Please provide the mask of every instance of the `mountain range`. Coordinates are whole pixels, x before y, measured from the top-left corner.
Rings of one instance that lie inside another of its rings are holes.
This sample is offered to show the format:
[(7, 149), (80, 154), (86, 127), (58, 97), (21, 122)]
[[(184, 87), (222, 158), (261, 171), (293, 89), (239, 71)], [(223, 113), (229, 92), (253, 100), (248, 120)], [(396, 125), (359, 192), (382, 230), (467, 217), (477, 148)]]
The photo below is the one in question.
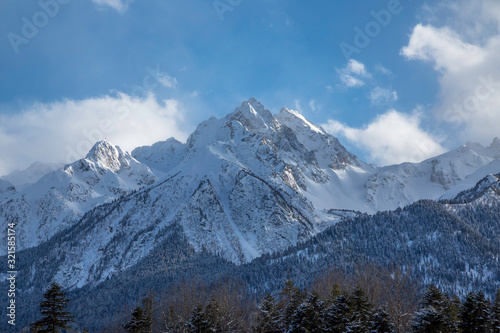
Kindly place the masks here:
[[(192, 272), (200, 272), (202, 258), (253, 282), (252, 272), (263, 270), (285, 271), (283, 263), (302, 272), (310, 270), (310, 275), (329, 265), (348, 266), (365, 258), (380, 264), (394, 263), (415, 271), (427, 282), (439, 282), (447, 290), (462, 291), (479, 284), (494, 286), (499, 276), (499, 205), (500, 141), (497, 137), (489, 147), (469, 143), (447, 153), (421, 162), (379, 167), (364, 162), (348, 151), (336, 138), (295, 111), (284, 108), (275, 116), (253, 97), (222, 119), (211, 118), (200, 124), (184, 143), (171, 139), (135, 149), (129, 153), (106, 141), (97, 142), (86, 157), (65, 166), (36, 164), (24, 172), (20, 171), (0, 178), (0, 223), (16, 223), (17, 243), (21, 258), (19, 272), (24, 292), (29, 294), (53, 281), (78, 294), (89, 288), (102, 288), (133, 273), (139, 277), (138, 266), (149, 262), (151, 271), (161, 277), (166, 268), (182, 276), (189, 265)], [(457, 270), (457, 282), (445, 274), (453, 268)], [(448, 254), (445, 262), (438, 257), (443, 250)], [(312, 278), (309, 274), (301, 273), (303, 279)], [(273, 275), (266, 279), (272, 285)]]
[[(54, 165), (35, 164), (23, 173), (19, 171), (1, 178), (0, 185), (0, 221), (4, 223), (14, 221), (18, 223), (18, 247), (22, 249), (36, 246), (76, 223), (90, 210), (104, 203), (113, 201), (142, 188), (136, 196), (149, 194), (143, 201), (131, 200), (130, 224), (142, 229), (146, 224), (139, 222), (146, 217), (158, 227), (175, 222), (182, 225), (191, 244), (197, 249), (205, 247), (236, 263), (249, 262), (264, 253), (283, 249), (309, 238), (338, 221), (338, 215), (328, 213), (332, 210), (350, 210), (370, 213), (402, 207), (421, 199), (452, 198), (461, 191), (475, 185), (482, 177), (499, 170), (500, 141), (497, 137), (489, 147), (470, 143), (437, 157), (418, 163), (407, 163), (379, 168), (363, 162), (344, 148), (336, 138), (305, 119), (299, 112), (284, 108), (275, 116), (255, 99), (249, 99), (232, 113), (221, 119), (212, 118), (200, 124), (185, 144), (173, 139), (136, 149), (130, 154), (106, 141), (97, 142), (85, 158), (41, 176), (41, 170), (50, 170)], [(29, 186), (25, 180), (41, 178)], [(16, 180), (17, 187), (8, 181)], [(207, 232), (214, 237), (206, 237)]]

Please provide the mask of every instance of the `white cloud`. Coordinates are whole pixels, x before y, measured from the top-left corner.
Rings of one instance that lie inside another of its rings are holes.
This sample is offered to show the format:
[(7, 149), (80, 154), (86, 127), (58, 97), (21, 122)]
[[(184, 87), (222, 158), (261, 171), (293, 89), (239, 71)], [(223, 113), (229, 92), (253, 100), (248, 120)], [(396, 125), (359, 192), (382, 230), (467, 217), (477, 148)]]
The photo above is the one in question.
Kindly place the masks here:
[(366, 83), (362, 80), (358, 78), (352, 76), (348, 74), (342, 74), (341, 73), (340, 78), (344, 86), (348, 88), (359, 87), (366, 85), (364, 84)]
[[(368, 97), (371, 102), (372, 106), (386, 106), (398, 99), (397, 92), (389, 89), (378, 86), (376, 80), (373, 78), (371, 73), (367, 70), (365, 65), (351, 58), (345, 67), (337, 70), (337, 72), (344, 88), (355, 88), (367, 85), (370, 90)], [(386, 76), (390, 76), (392, 75), (391, 71), (380, 65), (375, 66), (376, 71)], [(327, 90), (330, 91), (330, 90), (327, 86)]]
[(129, 3), (130, 3), (134, 0), (92, 0), (93, 2), (99, 6), (104, 7), (110, 7), (116, 10), (121, 13), (124, 13), (128, 8)]
[(368, 73), (366, 70), (365, 65), (351, 58), (346, 68), (349, 72), (360, 76), (365, 77), (369, 74)]
[(338, 74), (343, 86), (347, 88), (361, 87), (361, 86), (365, 85), (364, 79), (371, 77), (369, 73), (366, 69), (365, 65), (351, 58), (348, 63), (343, 69), (337, 70)]
[(148, 145), (172, 137), (182, 140), (187, 139), (187, 134), (180, 128), (183, 123), (182, 106), (175, 100), (165, 100), (159, 103), (152, 93), (143, 99), (135, 98), (120, 92), (114, 96), (105, 96), (78, 101), (70, 100), (47, 104), (36, 104), (16, 115), (0, 115), (0, 150), (3, 156), (0, 162), (0, 176), (17, 168), (25, 168), (34, 161), (54, 161), (68, 163), (85, 156), (95, 142), (106, 138), (111, 142), (120, 146), (128, 151), (140, 145)]
[[(483, 0), (472, 2), (462, 2), (467, 6), (469, 12), (480, 13), (465, 18), (463, 13), (459, 14), (458, 9), (456, 16), (458, 21), (464, 24), (460, 27), (454, 25), (460, 33), (447, 26), (438, 28), (430, 25), (417, 25), (410, 37), (409, 43), (401, 50), (401, 54), (410, 60), (416, 59), (432, 64), (439, 75), (440, 91), (438, 96), (439, 100), (434, 110), (435, 115), (438, 120), (451, 124), (455, 133), (449, 133), (448, 140), (456, 144), (468, 141), (474, 141), (487, 144), (495, 137), (500, 135), (498, 124), (500, 124), (500, 66), (498, 66), (498, 54), (500, 54), (500, 35), (497, 28), (491, 29), (492, 20), (500, 26), (500, 6), (499, 1)], [(475, 35), (470, 31), (477, 32), (472, 40), (470, 36)], [(460, 6), (461, 2), (457, 2), (454, 6)]]
[(372, 104), (381, 105), (385, 105), (398, 100), (398, 96), (396, 91), (394, 91), (376, 86), (370, 93), (370, 99)]
[(456, 71), (463, 70), (463, 68), (476, 65), (484, 60), (485, 52), (479, 47), (463, 42), (455, 32), (446, 27), (442, 28), (437, 28), (430, 26), (425, 26), (418, 24), (414, 29), (408, 45), (401, 50), (402, 55), (411, 60), (415, 59), (434, 62), (435, 69), (447, 71)]
[(404, 162), (418, 162), (445, 152), (445, 151), (438, 141), (420, 127), (420, 114), (416, 113), (409, 115), (397, 112), (396, 110), (390, 110), (386, 113), (379, 116), (370, 123), (362, 128), (353, 128), (334, 120), (330, 120), (321, 126), (333, 135), (342, 136), (368, 153), (372, 162), (381, 165), (385, 165), (396, 164)]

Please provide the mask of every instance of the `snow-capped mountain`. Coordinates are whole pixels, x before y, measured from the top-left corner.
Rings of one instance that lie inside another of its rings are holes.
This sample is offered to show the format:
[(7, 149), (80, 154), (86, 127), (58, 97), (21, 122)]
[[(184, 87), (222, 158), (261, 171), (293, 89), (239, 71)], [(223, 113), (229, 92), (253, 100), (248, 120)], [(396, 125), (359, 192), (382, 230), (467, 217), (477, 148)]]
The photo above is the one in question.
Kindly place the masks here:
[[(436, 282), (448, 290), (467, 291), (473, 286), (497, 287), (499, 243), (498, 215), (500, 198), (500, 140), (496, 139), (489, 147), (470, 143), (450, 152), (425, 161), (378, 168), (362, 161), (345, 149), (337, 139), (309, 121), (296, 111), (284, 108), (275, 116), (255, 99), (250, 99), (222, 119), (211, 118), (199, 125), (185, 143), (172, 139), (136, 149), (130, 154), (105, 141), (98, 142), (84, 158), (45, 175), (35, 183), (19, 191), (7, 180), (0, 179), (0, 223), (16, 222), (18, 248), (22, 249), (18, 280), (24, 297), (29, 298), (54, 280), (70, 290), (77, 298), (90, 304), (94, 302), (86, 292), (102, 288), (106, 292), (116, 287), (134, 290), (135, 294), (125, 293), (119, 297), (137, 299), (144, 291), (142, 281), (166, 287), (175, 279), (222, 274), (238, 274), (256, 290), (265, 289), (283, 278), (289, 268), (305, 281), (326, 268), (337, 265), (351, 267), (362, 262), (396, 264), (409, 269), (425, 283)], [(406, 208), (388, 212), (379, 212), (408, 205)], [(26, 312), (37, 304), (24, 304)], [(420, 199), (447, 200), (413, 202)], [(108, 301), (99, 300), (101, 307)]]
[(455, 196), (461, 191), (474, 186), (476, 182), (490, 173), (500, 173), (500, 141), (497, 137), (488, 148), (476, 143), (469, 143), (449, 152), (419, 163), (408, 163), (380, 168), (370, 177), (365, 186), (367, 203), (375, 210), (392, 210), (406, 205), (421, 199), (429, 199), (436, 200), (442, 197), (451, 198)]
[(490, 174), (479, 181), (474, 187), (459, 193), (456, 197), (449, 201), (456, 204), (471, 204), (476, 205), (480, 204), (485, 205), (491, 205), (497, 202), (500, 198), (500, 173), (498, 174)]
[[(179, 226), (190, 245), (197, 251), (204, 249), (235, 263), (247, 262), (263, 254), (289, 247), (307, 239), (339, 220), (339, 216), (315, 209), (299, 189), (307, 187), (308, 179), (315, 179), (320, 184), (328, 182), (329, 175), (324, 173), (316, 160), (315, 155), (300, 143), (292, 129), (277, 121), (268, 110), (255, 100), (249, 100), (223, 119), (212, 118), (198, 126), (185, 145), (170, 141), (134, 151), (134, 156), (166, 173), (166, 178), (146, 188), (87, 214), (79, 224), (87, 232), (70, 235), (67, 239), (79, 239), (79, 243), (69, 249), (55, 278), (66, 285), (78, 286), (103, 280), (119, 271), (126, 269), (138, 262), (169, 234), (167, 230)], [(165, 152), (169, 158), (153, 158), (156, 154), (155, 149)], [(350, 167), (350, 161), (344, 161), (343, 168)], [(332, 143), (332, 149), (343, 150)], [(176, 157), (177, 149), (182, 155)], [(336, 160), (328, 161), (324, 161), (333, 164)], [(349, 155), (357, 163), (357, 159)]]
[(63, 168), (65, 164), (59, 163), (55, 163), (33, 162), (27, 169), (23, 170), (16, 170), (12, 172), (7, 175), (0, 177), (2, 179), (9, 182), (16, 187), (17, 190), (21, 190), (36, 182), (40, 179), (45, 175), (52, 171)]
[[(129, 267), (146, 255), (164, 235), (163, 231), (174, 225), (179, 226), (191, 246), (197, 250), (205, 249), (235, 263), (248, 262), (266, 253), (283, 249), (308, 239), (339, 220), (339, 215), (328, 213), (337, 208), (371, 213), (401, 207), (420, 199), (437, 199), (462, 185), (467, 176), (480, 179), (493, 170), (500, 155), (500, 140), (496, 139), (489, 148), (474, 144), (468, 144), (453, 151), (420, 163), (408, 163), (380, 168), (364, 163), (344, 148), (337, 139), (306, 119), (298, 112), (284, 108), (275, 116), (255, 99), (250, 99), (222, 119), (211, 118), (200, 124), (185, 144), (173, 139), (135, 149), (131, 155), (105, 141), (97, 143), (85, 158), (45, 175), (38, 182), (17, 193), (8, 183), (0, 183), (0, 219), (19, 223), (19, 247), (23, 248), (37, 245), (71, 226), (87, 212), (81, 224), (96, 220), (109, 232), (103, 234), (101, 230), (78, 236), (85, 248), (75, 247), (73, 254), (67, 256), (66, 270), (78, 263), (82, 275), (78, 278), (78, 285), (104, 278), (115, 271)], [(94, 265), (107, 261), (98, 276), (92, 276), (82, 258)], [(117, 201), (116, 205), (104, 207), (95, 214), (90, 211), (100, 205), (121, 197), (134, 190), (138, 191)], [(110, 250), (103, 252), (93, 250), (97, 248)], [(120, 236), (120, 247), (114, 244)]]
[(485, 177), (489, 175), (497, 174), (500, 170), (500, 159), (497, 159), (492, 162), (480, 168), (475, 172), (468, 176), (463, 180), (456, 184), (453, 188), (446, 192), (441, 196), (441, 199), (453, 199), (459, 195), (460, 193), (471, 189), (480, 181)]
[[(47, 240), (55, 234), (71, 226), (82, 217), (84, 213), (99, 205), (113, 200), (132, 191), (151, 184), (156, 181), (156, 177), (147, 166), (137, 161), (127, 153), (105, 141), (101, 141), (95, 144), (86, 157), (62, 168), (48, 173), (35, 183), (18, 192), (10, 183), (0, 179), (0, 223), (17, 223), (17, 245), (18, 249), (35, 246)], [(4, 253), (5, 249), (1, 249), (0, 253)]]
[[(446, 193), (450, 196), (470, 187), (487, 174), (497, 172), (495, 163), (500, 157), (500, 140), (496, 139), (488, 148), (475, 143), (470, 143), (444, 154), (419, 163), (407, 163), (379, 168), (365, 163), (350, 153), (339, 143), (338, 139), (330, 135), (320, 127), (311, 123), (298, 112), (285, 108), (273, 117), (267, 110), (261, 115), (259, 110), (264, 107), (254, 99), (244, 103), (251, 106), (257, 117), (238, 122), (244, 125), (247, 130), (257, 134), (269, 134), (282, 127), (295, 137), (304, 150), (296, 150), (293, 155), (282, 158), (282, 147), (275, 147), (278, 157), (286, 167), (281, 176), (288, 178), (287, 184), (295, 191), (307, 198), (316, 210), (347, 209), (371, 213), (382, 210), (392, 210), (422, 199), (438, 199)], [(234, 132), (233, 125), (227, 122), (229, 116), (222, 120), (211, 119), (201, 125), (185, 145), (172, 138), (152, 146), (138, 148), (131, 153), (135, 158), (148, 165), (152, 169), (168, 173), (192, 152), (193, 147), (200, 142), (211, 145), (212, 153), (220, 149), (221, 144), (228, 141), (223, 131), (214, 124), (222, 121), (229, 130)], [(227, 153), (217, 152), (219, 158), (242, 162), (243, 155), (240, 151), (229, 158)], [(270, 165), (257, 165), (250, 161), (244, 161), (244, 166), (255, 172), (262, 169), (269, 169)], [(240, 110), (230, 116), (236, 119), (246, 112)], [(262, 160), (262, 152), (258, 153), (256, 158)], [(465, 179), (475, 173), (466, 184)]]
[(139, 161), (147, 165), (158, 174), (166, 174), (174, 167), (179, 164), (185, 153), (186, 145), (173, 138), (168, 139), (168, 140), (156, 143), (151, 146), (138, 147), (132, 151), (132, 156)]
[[(124, 306), (135, 306), (138, 299), (152, 290), (159, 294), (170, 291), (182, 281), (189, 281), (195, 277), (210, 282), (214, 279), (235, 278), (248, 286), (240, 291), (261, 294), (278, 290), (290, 276), (298, 286), (309, 285), (318, 274), (326, 269), (361, 267), (375, 265), (403, 268), (421, 288), (431, 283), (448, 292), (463, 296), (472, 290), (482, 290), (491, 298), (499, 286), (500, 227), (498, 220), (500, 209), (499, 175), (486, 177), (459, 202), (439, 202), (424, 200), (395, 211), (356, 215), (352, 214), (350, 219), (343, 220), (308, 240), (290, 248), (263, 256), (245, 265), (234, 265), (207, 251), (195, 251), (189, 243), (183, 227), (176, 223), (159, 225), (160, 221), (153, 223), (144, 218), (142, 227), (135, 216), (130, 215), (136, 202), (150, 203), (151, 192), (160, 192), (161, 184), (153, 185), (151, 190), (144, 189), (114, 202), (102, 206), (87, 214), (81, 222), (38, 247), (22, 251), (19, 272), (21, 322), (28, 323), (38, 316), (37, 307), (41, 297), (40, 293), (51, 281), (58, 281), (68, 288), (74, 309), (87, 309), (83, 312), (77, 311), (79, 322), (92, 325), (84, 320), (97, 311), (106, 314), (102, 321), (91, 328), (109, 327), (109, 318), (122, 318)], [(153, 202), (158, 205), (162, 199), (155, 197)], [(201, 236), (212, 237), (209, 230)]]
[[(98, 143), (87, 157), (64, 168), (63, 174), (73, 180), (70, 193), (59, 190), (63, 199), (58, 202), (69, 212), (68, 196), (72, 207), (84, 203), (88, 204), (78, 210), (78, 214), (125, 193), (127, 189), (148, 185), (142, 189), (88, 212), (78, 224), (62, 235), (72, 246), (56, 250), (65, 252), (54, 278), (68, 287), (97, 283), (136, 264), (171, 234), (169, 230), (181, 230), (183, 238), (197, 251), (209, 251), (237, 264), (248, 262), (264, 254), (279, 251), (307, 240), (342, 219), (338, 214), (331, 214), (331, 209), (348, 209), (368, 212), (402, 206), (422, 198), (438, 198), (459, 181), (494, 159), (499, 154), (496, 144), (486, 148), (471, 144), (430, 160), (419, 163), (380, 168), (364, 163), (345, 149), (338, 140), (294, 111), (284, 108), (275, 117), (255, 99), (250, 99), (222, 119), (211, 118), (199, 125), (185, 144), (172, 139), (147, 147), (140, 147), (132, 152), (133, 158), (106, 143)], [(57, 183), (50, 173), (35, 185), (39, 186)], [(150, 168), (163, 178), (155, 183)], [(72, 224), (55, 221), (55, 226)], [(64, 181), (66, 191), (69, 185)]]

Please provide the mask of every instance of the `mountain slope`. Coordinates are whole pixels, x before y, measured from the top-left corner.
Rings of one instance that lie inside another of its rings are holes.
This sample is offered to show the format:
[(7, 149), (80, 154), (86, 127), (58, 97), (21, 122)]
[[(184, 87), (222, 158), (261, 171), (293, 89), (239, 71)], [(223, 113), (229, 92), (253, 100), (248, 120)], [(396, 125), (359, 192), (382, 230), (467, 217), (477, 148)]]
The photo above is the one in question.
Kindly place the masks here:
[[(339, 220), (338, 216), (325, 212), (317, 213), (309, 201), (296, 190), (300, 188), (296, 175), (320, 178), (325, 177), (316, 163), (310, 164), (311, 157), (305, 158), (309, 153), (298, 140), (291, 129), (277, 122), (268, 111), (255, 100), (244, 104), (233, 113), (221, 120), (211, 119), (201, 124), (188, 140), (185, 155), (175, 167), (170, 164), (167, 178), (122, 198), (111, 204), (104, 205), (91, 211), (74, 227), (64, 232), (56, 243), (52, 243), (49, 257), (57, 255), (59, 264), (53, 278), (67, 287), (78, 287), (103, 281), (117, 272), (127, 269), (141, 260), (165, 237), (164, 230), (176, 225), (180, 227), (186, 240), (197, 252), (203, 249), (236, 263), (248, 262), (265, 253), (280, 250), (304, 241)], [(58, 257), (60, 253), (65, 253), (63, 258)]]
[[(378, 187), (367, 187), (385, 200), (375, 202), (381, 207), (402, 205), (413, 199), (410, 194), (423, 195), (430, 184), (436, 184), (436, 195), (445, 191), (445, 187), (454, 181), (438, 182), (438, 176), (453, 170), (459, 179), (469, 171), (489, 162), (488, 154), (495, 154), (495, 148), (481, 152), (479, 146), (472, 148), (462, 148), (428, 161), (378, 169), (361, 161), (345, 150), (338, 140), (306, 120), (296, 112), (286, 109), (274, 116), (254, 98), (245, 102), (232, 113), (221, 119), (212, 118), (199, 125), (185, 144), (172, 140), (136, 149), (133, 154), (164, 174), (165, 178), (119, 199), (113, 203), (90, 210), (75, 227), (61, 234), (61, 238), (51, 251), (54, 256), (65, 253), (53, 277), (63, 285), (71, 288), (97, 284), (137, 263), (150, 253), (165, 236), (164, 230), (177, 226), (188, 243), (196, 251), (206, 250), (236, 264), (247, 263), (267, 253), (277, 252), (306, 241), (342, 219), (342, 215), (330, 213), (332, 208), (346, 208), (370, 211), (369, 202), (364, 202), (365, 182), (372, 180)], [(98, 180), (106, 179), (106, 191), (111, 190), (109, 177), (117, 180), (125, 163), (119, 152), (97, 145), (87, 158), (66, 168), (64, 172), (68, 175), (81, 175), (87, 185), (92, 183), (97, 170), (108, 170)], [(124, 193), (119, 191), (100, 196), (100, 200)], [(80, 190), (74, 201), (85, 198)], [(393, 185), (403, 181), (407, 182), (409, 187)], [(101, 188), (98, 181), (92, 188), (94, 192)], [(389, 202), (389, 195), (403, 198)], [(148, 172), (131, 174), (144, 176)], [(90, 165), (89, 160), (99, 161)], [(136, 161), (137, 166), (145, 166)]]
[[(303, 242), (284, 250), (264, 255), (244, 265), (235, 265), (205, 250), (196, 250), (190, 243), (184, 229), (177, 222), (164, 226), (158, 234), (150, 225), (142, 232), (129, 236), (137, 242), (123, 242), (130, 232), (130, 222), (121, 200), (133, 201), (136, 195), (145, 199), (153, 194), (137, 193), (96, 209), (68, 231), (57, 235), (47, 243), (20, 253), (19, 281), (22, 323), (27, 323), (37, 315), (36, 307), (40, 298), (40, 292), (53, 280), (65, 282), (67, 287), (71, 287), (71, 276), (79, 279), (82, 268), (91, 272), (93, 280), (101, 283), (88, 283), (80, 289), (73, 287), (70, 291), (72, 311), (80, 316), (77, 321), (97, 330), (123, 315), (123, 306), (135, 307), (139, 299), (152, 290), (161, 295), (185, 279), (199, 278), (209, 282), (214, 279), (227, 277), (239, 279), (249, 286), (240, 293), (261, 294), (281, 290), (284, 282), (291, 277), (296, 285), (308, 286), (321, 271), (338, 267), (348, 270), (367, 264), (398, 267), (408, 272), (423, 287), (431, 282), (447, 292), (464, 295), (471, 290), (481, 290), (491, 297), (500, 285), (500, 193), (489, 189), (500, 188), (499, 178), (488, 178), (471, 190), (467, 200), (455, 203), (445, 202), (421, 201), (392, 212), (381, 212), (372, 216), (365, 214), (341, 221)], [(107, 248), (99, 248), (100, 238), (111, 233), (108, 216), (123, 213), (122, 228)], [(90, 259), (87, 267), (77, 265), (65, 266), (69, 259), (73, 260), (82, 241), (89, 250), (100, 253), (100, 257)], [(104, 255), (113, 251), (125, 253), (122, 258)], [(149, 233), (155, 234), (153, 250), (147, 240)], [(86, 240), (79, 239), (87, 232), (91, 232)], [(116, 264), (114, 272), (105, 271)], [(140, 260), (133, 259), (133, 255), (142, 256)], [(127, 266), (133, 260), (135, 264)]]
[(10, 197), (16, 194), (16, 190), (14, 186), (14, 185), (7, 181), (2, 179), (0, 179), (0, 203), (2, 200), (6, 200)]
[[(298, 112), (284, 108), (274, 116), (254, 98), (244, 102), (232, 113), (221, 119), (212, 118), (200, 124), (185, 144), (173, 139), (133, 150), (131, 155), (106, 142), (99, 142), (85, 158), (48, 174), (27, 188), (0, 194), (0, 222), (13, 221), (19, 224), (19, 248), (35, 246), (72, 225), (87, 212), (104, 203), (109, 202), (144, 186), (154, 186), (157, 179), (168, 180), (160, 184), (153, 201), (132, 203), (135, 224), (143, 218), (152, 219), (160, 218), (163, 224), (180, 223), (195, 248), (209, 247), (213, 253), (223, 253), (226, 259), (240, 263), (249, 261), (267, 252), (287, 247), (309, 238), (339, 219), (327, 212), (333, 209), (345, 209), (371, 213), (399, 208), (421, 199), (436, 199), (473, 186), (472, 180), (482, 178), (497, 167), (500, 155), (500, 140), (495, 140), (490, 147), (468, 144), (453, 151), (420, 163), (408, 163), (380, 168), (365, 163), (347, 151), (337, 139), (306, 119)], [(200, 237), (200, 233), (212, 231), (213, 237)], [(159, 207), (168, 207), (167, 213), (158, 213)], [(268, 223), (274, 227), (266, 229)]]
[[(500, 146), (498, 139), (489, 147), (472, 144), (423, 162), (378, 168), (363, 162), (346, 150), (337, 139), (292, 110), (284, 109), (274, 116), (255, 99), (250, 99), (222, 119), (211, 118), (199, 125), (184, 144), (173, 139), (133, 150), (131, 155), (105, 141), (97, 143), (85, 158), (46, 175), (28, 188), (18, 191), (11, 183), (0, 179), (0, 223), (16, 222), (19, 248), (19, 282), (24, 298), (29, 298), (55, 280), (80, 298), (82, 304), (89, 304), (92, 291), (118, 287), (124, 294), (118, 299), (133, 302), (147, 286), (171, 283), (175, 280), (195, 274), (202, 276), (225, 274), (242, 277), (254, 291), (265, 292), (285, 279), (288, 270), (304, 285), (320, 270), (333, 266), (352, 267), (362, 262), (403, 267), (425, 283), (433, 282), (450, 291), (464, 292), (473, 288), (490, 290), (497, 287), (500, 275), (498, 265), (500, 230), (500, 212), (497, 169)], [(421, 198), (439, 199), (447, 190), (451, 193), (474, 179), (482, 181), (472, 184), (454, 200), (412, 202)], [(99, 299), (99, 307), (113, 306), (112, 301)], [(389, 208), (399, 209), (369, 215), (365, 213)], [(142, 284), (142, 277), (154, 284)]]
[(9, 182), (16, 187), (16, 189), (20, 190), (24, 189), (30, 185), (35, 183), (45, 175), (51, 172), (64, 167), (64, 164), (60, 163), (53, 163), (33, 162), (27, 169), (23, 170), (18, 170), (14, 171), (7, 175), (0, 177), (0, 178)]
[(240, 268), (240, 273), (243, 280), (248, 281), (262, 294), (279, 288), (290, 274), (299, 285), (306, 285), (312, 281), (318, 273), (326, 268), (339, 267), (349, 270), (366, 264), (395, 267), (408, 271), (412, 277), (424, 287), (431, 283), (448, 292), (464, 296), (469, 290), (482, 290), (492, 297), (500, 286), (500, 264), (498, 260), (500, 253), (500, 196), (497, 192), (494, 199), (485, 200), (486, 194), (466, 204), (449, 204), (430, 201), (421, 201), (395, 211), (377, 213), (372, 216), (366, 215), (340, 222), (302, 244), (282, 252), (264, 256)]
[[(118, 147), (112, 145), (106, 141), (97, 143), (85, 158), (66, 166), (62, 169), (53, 171), (47, 174), (34, 184), (18, 192), (10, 192), (9, 196), (0, 201), (0, 223), (17, 223), (17, 248), (21, 249), (37, 245), (49, 239), (56, 233), (66, 229), (81, 218), (85, 212), (103, 203), (111, 201), (143, 186), (152, 184), (156, 178), (149, 168), (134, 159)], [(5, 253), (5, 249), (1, 249), (0, 253)]]
[[(452, 151), (419, 163), (408, 163), (380, 168), (371, 176), (365, 185), (367, 203), (377, 211), (384, 210), (392, 210), (422, 199), (438, 200), (443, 196), (449, 198), (468, 188), (473, 187), (478, 180), (492, 172), (500, 172), (500, 167), (498, 163), (500, 156), (500, 141), (497, 137), (488, 148), (475, 143), (469, 143)], [(472, 174), (476, 174), (466, 182), (466, 178)]]

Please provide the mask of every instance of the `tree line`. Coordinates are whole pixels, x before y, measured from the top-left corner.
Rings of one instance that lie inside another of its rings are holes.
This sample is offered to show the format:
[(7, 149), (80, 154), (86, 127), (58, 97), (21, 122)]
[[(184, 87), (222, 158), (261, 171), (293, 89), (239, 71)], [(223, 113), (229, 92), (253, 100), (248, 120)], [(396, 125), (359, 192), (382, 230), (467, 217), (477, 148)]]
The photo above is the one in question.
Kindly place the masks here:
[[(322, 332), (383, 333), (402, 332), (425, 333), (462, 333), (475, 332), (500, 333), (500, 290), (490, 299), (481, 291), (467, 293), (462, 299), (448, 295), (434, 285), (429, 285), (423, 294), (418, 293), (419, 288), (409, 276), (399, 270), (388, 270), (375, 267), (361, 267), (349, 274), (338, 270), (331, 270), (320, 275), (308, 288), (298, 288), (290, 277), (281, 290), (258, 297), (249, 297), (244, 283), (229, 279), (221, 280), (209, 285), (194, 279), (182, 282), (163, 295), (151, 293), (142, 299), (139, 305), (127, 313), (111, 327), (104, 328), (101, 332), (142, 333), (209, 333), (238, 332), (269, 333)], [(31, 325), (30, 331), (39, 333), (68, 332), (89, 332), (84, 329), (73, 329), (73, 316), (65, 310), (69, 301), (61, 287), (54, 282), (44, 294), (44, 300), (40, 303), (41, 319)]]

